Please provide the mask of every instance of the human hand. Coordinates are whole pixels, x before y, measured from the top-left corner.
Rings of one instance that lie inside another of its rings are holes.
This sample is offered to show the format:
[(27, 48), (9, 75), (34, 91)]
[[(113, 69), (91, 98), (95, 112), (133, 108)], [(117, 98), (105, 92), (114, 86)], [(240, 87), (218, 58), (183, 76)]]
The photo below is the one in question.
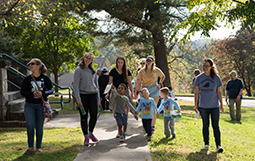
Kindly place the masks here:
[(43, 97), (42, 96), (42, 92), (40, 91), (38, 91), (36, 92), (39, 98)]
[(222, 114), (224, 111), (223, 104), (220, 104), (220, 109)]
[(181, 110), (178, 110), (178, 113), (181, 113)]
[(109, 94), (108, 92), (105, 96), (105, 99), (108, 100)]
[(197, 114), (198, 112), (198, 107), (196, 106), (195, 105), (194, 110)]
[(76, 100), (78, 107), (81, 107), (82, 106), (81, 101), (82, 100), (78, 100), (77, 102)]
[(236, 99), (239, 100), (241, 99), (241, 96), (239, 94)]
[(136, 110), (135, 113), (137, 116), (139, 114)]

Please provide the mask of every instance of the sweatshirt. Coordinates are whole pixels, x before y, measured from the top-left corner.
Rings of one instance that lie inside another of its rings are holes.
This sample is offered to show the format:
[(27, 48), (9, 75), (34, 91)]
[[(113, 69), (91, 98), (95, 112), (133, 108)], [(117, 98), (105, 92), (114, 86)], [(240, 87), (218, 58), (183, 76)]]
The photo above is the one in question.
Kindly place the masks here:
[(174, 109), (173, 105), (178, 109), (176, 110), (181, 110), (181, 109), (178, 103), (169, 97), (165, 100), (163, 99), (161, 102), (160, 106), (158, 110), (158, 114), (159, 113), (163, 110), (164, 112), (164, 116), (167, 117), (171, 117), (171, 115), (170, 111), (173, 111)]
[[(32, 75), (28, 75), (23, 81), (21, 87), (21, 91), (20, 91), (22, 96), (26, 97), (26, 100), (24, 100), (28, 103), (33, 103), (37, 104), (42, 103), (42, 98), (35, 97), (33, 94), (34, 91), (38, 91), (36, 84), (31, 76)], [(53, 92), (53, 88), (51, 80), (45, 75), (42, 74), (38, 77), (34, 77), (40, 89), (39, 89), (42, 93), (42, 95), (45, 101), (49, 100), (48, 99), (48, 95), (52, 94)]]
[(157, 114), (157, 107), (153, 98), (149, 98), (147, 101), (143, 96), (140, 100), (140, 101), (136, 110), (138, 113), (141, 110), (142, 111), (141, 114), (142, 119), (153, 119), (154, 112), (153, 107), (155, 110)]
[(80, 100), (81, 100), (80, 94), (98, 94), (98, 101), (100, 100), (99, 95), (98, 84), (97, 77), (96, 73), (91, 71), (88, 67), (85, 66), (84, 69), (83, 69), (78, 66), (75, 70), (74, 75), (74, 79), (73, 88), (75, 96), (77, 101)]

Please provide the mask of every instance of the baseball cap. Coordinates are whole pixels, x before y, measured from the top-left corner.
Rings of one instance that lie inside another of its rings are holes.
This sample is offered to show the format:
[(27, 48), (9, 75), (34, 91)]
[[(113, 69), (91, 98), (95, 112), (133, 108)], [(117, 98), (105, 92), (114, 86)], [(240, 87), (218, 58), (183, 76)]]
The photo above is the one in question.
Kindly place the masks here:
[(229, 75), (237, 75), (237, 72), (233, 70), (233, 71), (230, 72)]
[(146, 57), (146, 60), (149, 60), (154, 61), (154, 60), (153, 56), (150, 55)]
[(102, 70), (103, 72), (107, 72), (108, 71), (107, 67), (103, 67)]

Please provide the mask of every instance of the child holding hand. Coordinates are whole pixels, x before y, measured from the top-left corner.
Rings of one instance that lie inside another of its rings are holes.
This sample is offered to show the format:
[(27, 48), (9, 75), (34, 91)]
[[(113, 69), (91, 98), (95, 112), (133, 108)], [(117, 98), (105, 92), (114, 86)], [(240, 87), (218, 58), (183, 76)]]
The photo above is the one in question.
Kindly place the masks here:
[(153, 107), (155, 110), (157, 114), (157, 107), (155, 102), (154, 99), (149, 97), (149, 93), (150, 94), (147, 88), (143, 88), (141, 91), (142, 98), (141, 98), (137, 108), (136, 110), (138, 113), (141, 109), (142, 112), (141, 113), (143, 126), (147, 135), (147, 140), (150, 141), (151, 141), (152, 129), (151, 122), (153, 118), (154, 112)]
[(171, 111), (175, 110), (174, 109), (173, 105), (174, 106), (177, 108), (179, 114), (181, 111), (181, 109), (179, 105), (176, 101), (172, 99), (168, 96), (169, 92), (169, 89), (166, 87), (164, 87), (160, 89), (160, 95), (162, 99), (160, 106), (158, 110), (158, 114), (159, 113), (163, 110), (164, 110), (164, 131), (166, 138), (170, 137), (170, 133), (169, 128), (170, 128), (172, 136), (172, 138), (176, 138), (176, 135), (174, 126), (175, 120), (171, 115)]
[[(136, 115), (138, 115), (138, 112), (136, 112), (134, 107), (133, 106), (129, 101), (128, 97), (124, 95), (127, 90), (127, 86), (123, 83), (120, 83), (118, 87), (117, 91), (114, 89), (112, 89), (112, 99), (114, 99), (114, 108), (113, 110), (114, 116), (116, 120), (118, 128), (118, 132), (120, 135), (119, 141), (122, 142), (125, 140), (125, 134), (127, 127), (127, 118), (126, 107), (129, 107), (132, 113), (134, 113), (135, 117), (138, 118)], [(122, 130), (123, 127), (123, 132)]]

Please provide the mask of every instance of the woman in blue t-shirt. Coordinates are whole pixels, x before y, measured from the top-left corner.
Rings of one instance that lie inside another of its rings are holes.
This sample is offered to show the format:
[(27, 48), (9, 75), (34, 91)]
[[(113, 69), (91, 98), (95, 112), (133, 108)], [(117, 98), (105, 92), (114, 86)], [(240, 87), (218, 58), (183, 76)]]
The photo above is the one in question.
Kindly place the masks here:
[(218, 154), (223, 152), (223, 148), (221, 146), (221, 135), (219, 127), (219, 111), (224, 112), (224, 110), (222, 100), (222, 94), (221, 89), (222, 83), (220, 78), (217, 74), (217, 70), (215, 65), (212, 59), (205, 59), (203, 63), (203, 73), (199, 75), (196, 77), (194, 85), (195, 89), (195, 105), (194, 109), (197, 113), (197, 110), (200, 111), (201, 117), (202, 117), (203, 127), (202, 131), (205, 145), (204, 149), (209, 149), (209, 129), (210, 117), (209, 117), (211, 114), (212, 126), (213, 128), (216, 145), (217, 150)]

